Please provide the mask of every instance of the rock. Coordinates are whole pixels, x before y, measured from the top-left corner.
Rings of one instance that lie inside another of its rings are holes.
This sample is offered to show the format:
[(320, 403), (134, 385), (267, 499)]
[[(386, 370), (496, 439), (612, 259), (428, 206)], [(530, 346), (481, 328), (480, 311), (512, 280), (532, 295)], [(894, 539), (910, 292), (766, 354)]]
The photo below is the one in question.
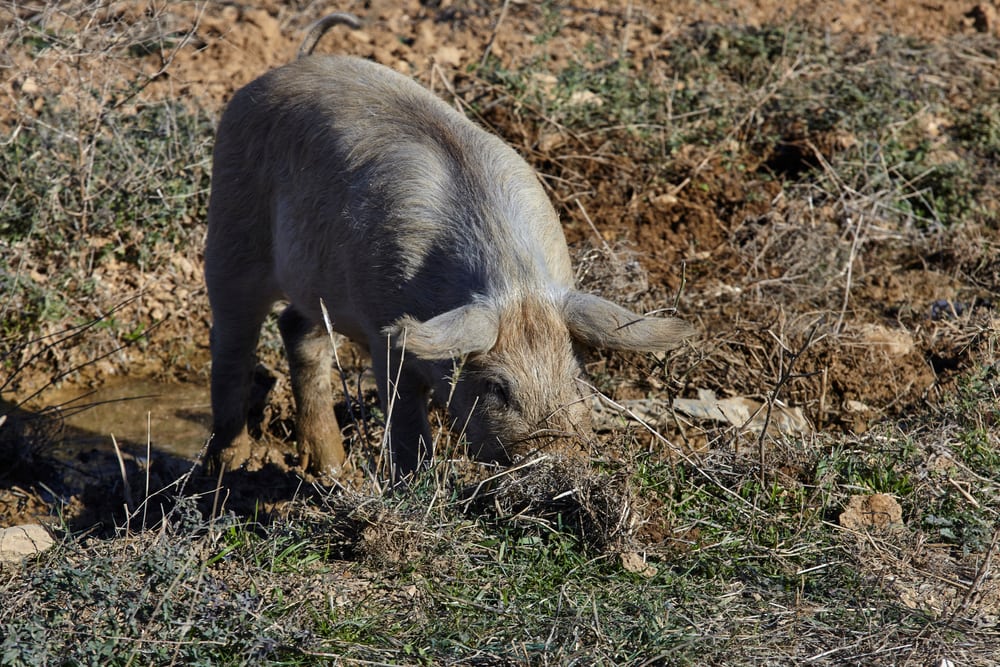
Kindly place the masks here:
[(656, 195), (650, 198), (650, 202), (655, 210), (659, 212), (667, 212), (673, 209), (678, 204), (679, 200), (677, 196), (669, 193), (665, 193)]
[(53, 546), (54, 541), (46, 528), (37, 524), (28, 524), (0, 529), (0, 562), (18, 562), (29, 556), (40, 553)]
[(872, 528), (883, 529), (902, 525), (902, 509), (898, 502), (890, 496), (885, 494), (874, 494), (872, 495), (855, 495), (851, 497), (846, 507), (839, 517), (839, 524), (847, 529), (858, 530)]
[(622, 566), (626, 571), (640, 575), (647, 578), (650, 578), (656, 575), (658, 571), (656, 567), (646, 561), (644, 557), (637, 553), (633, 552), (620, 553), (620, 558)]
[(604, 105), (604, 100), (597, 94), (592, 91), (585, 89), (581, 89), (571, 93), (569, 100), (569, 106), (583, 106), (588, 105), (596, 107), (600, 107)]
[(448, 45), (439, 47), (435, 52), (434, 57), (435, 62), (441, 65), (455, 68), (459, 68), (465, 59), (465, 50)]
[(863, 344), (873, 349), (877, 349), (890, 356), (905, 356), (911, 353), (915, 346), (912, 335), (904, 330), (891, 328), (876, 324), (866, 324), (861, 327), (860, 332)]
[(560, 132), (543, 131), (540, 136), (538, 142), (538, 148), (541, 153), (546, 154), (550, 154), (561, 147), (566, 144), (566, 137), (564, 133)]
[(766, 407), (758, 401), (743, 397), (717, 398), (713, 390), (699, 389), (697, 399), (674, 398), (672, 405), (674, 409), (692, 417), (727, 422), (733, 426), (759, 434), (766, 426), (772, 434), (776, 432), (787, 435), (807, 435), (813, 432), (812, 426), (801, 409), (785, 405), (778, 401), (773, 403), (769, 420)]
[(42, 89), (34, 78), (29, 76), (24, 79), (21, 84), (21, 91), (24, 95), (33, 97), (42, 93)]

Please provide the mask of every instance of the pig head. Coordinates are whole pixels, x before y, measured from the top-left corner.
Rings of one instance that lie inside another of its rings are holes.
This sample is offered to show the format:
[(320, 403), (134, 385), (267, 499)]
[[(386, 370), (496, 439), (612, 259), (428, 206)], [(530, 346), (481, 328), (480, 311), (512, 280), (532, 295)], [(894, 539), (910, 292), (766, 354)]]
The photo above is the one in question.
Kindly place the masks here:
[(541, 437), (574, 435), (588, 421), (578, 382), (581, 372), (575, 346), (657, 351), (675, 347), (693, 331), (679, 319), (639, 316), (606, 300), (576, 291), (565, 239), (557, 216), (533, 170), (512, 149), (405, 76), (366, 60), (337, 56), (309, 56), (268, 73), (237, 92), (220, 119), (215, 149), (205, 260), (206, 279), (213, 318), (211, 338), (213, 430), (210, 459), (231, 468), (240, 465), (250, 452), (246, 424), (247, 401), (259, 329), (277, 301), (288, 302), (278, 322), (288, 358), (297, 414), (297, 439), (303, 465), (316, 474), (336, 473), (344, 460), (343, 443), (332, 409), (330, 341), (323, 326), (322, 301), (334, 329), (368, 347), (386, 419), (390, 458), (396, 477), (413, 471), (432, 454), (427, 400), (433, 397), (448, 407), (454, 430), (463, 432), (473, 457), (503, 463)]

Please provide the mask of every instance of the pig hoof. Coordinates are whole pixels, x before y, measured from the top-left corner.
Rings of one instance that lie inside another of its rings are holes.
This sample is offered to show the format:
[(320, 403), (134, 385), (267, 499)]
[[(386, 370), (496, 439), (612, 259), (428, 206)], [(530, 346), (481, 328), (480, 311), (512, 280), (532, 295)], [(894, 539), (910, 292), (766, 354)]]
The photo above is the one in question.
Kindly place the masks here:
[(251, 444), (248, 434), (236, 439), (227, 446), (209, 455), (207, 467), (211, 473), (226, 472), (237, 470), (244, 466), (251, 457)]

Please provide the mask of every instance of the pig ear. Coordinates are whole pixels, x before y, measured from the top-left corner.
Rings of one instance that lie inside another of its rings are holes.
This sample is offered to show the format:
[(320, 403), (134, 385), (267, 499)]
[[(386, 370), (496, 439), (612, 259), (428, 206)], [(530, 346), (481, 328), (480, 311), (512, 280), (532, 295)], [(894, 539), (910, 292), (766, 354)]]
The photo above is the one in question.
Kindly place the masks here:
[(666, 317), (644, 317), (599, 297), (579, 292), (571, 292), (565, 297), (564, 310), (568, 329), (576, 340), (590, 347), (653, 352), (667, 350), (676, 347), (696, 333), (693, 327), (679, 319)]
[(409, 316), (404, 316), (383, 330), (384, 334), (392, 337), (396, 346), (422, 359), (435, 360), (454, 358), (468, 354), (488, 352), (494, 345), (498, 334), (498, 321), (494, 310), (480, 304), (473, 304), (451, 310), (421, 323)]

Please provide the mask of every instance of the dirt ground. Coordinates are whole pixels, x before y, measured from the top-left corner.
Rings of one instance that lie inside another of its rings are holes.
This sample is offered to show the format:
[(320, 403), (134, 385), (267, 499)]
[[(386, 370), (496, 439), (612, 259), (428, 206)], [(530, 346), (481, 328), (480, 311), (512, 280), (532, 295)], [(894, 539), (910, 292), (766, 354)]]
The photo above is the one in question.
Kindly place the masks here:
[[(262, 2), (249, 4), (197, 3), (180, 5), (163, 15), (164, 29), (181, 31), (196, 23), (196, 37), (188, 47), (178, 50), (165, 78), (152, 86), (151, 94), (184, 97), (203, 105), (219, 108), (234, 91), (263, 72), (293, 59), (307, 27), (318, 17), (332, 10), (353, 12), (365, 20), (361, 31), (335, 31), (324, 37), (320, 52), (345, 53), (371, 58), (419, 78), (433, 88), (443, 85), (437, 77), (452, 79), (463, 64), (481, 59), (486, 49), (511, 69), (537, 58), (542, 47), (535, 38), (545, 30), (545, 17), (529, 2), (512, 2), (504, 13), (495, 3), (464, 3), (410, 0), (403, 2), (373, 0), (325, 5), (313, 2)], [(758, 26), (789, 23), (819, 26), (834, 34), (853, 33), (875, 42), (882, 34), (893, 33), (929, 41), (986, 31), (998, 33), (997, 2), (963, 2), (915, 3), (902, 0), (827, 2), (820, 0), (794, 2), (734, 0), (706, 3), (696, 1), (625, 3), (624, 9), (613, 3), (585, 0), (563, 11), (564, 23), (556, 40), (543, 46), (547, 56), (557, 62), (581, 51), (594, 38), (621, 44), (622, 53), (639, 62), (670, 48), (671, 37), (691, 24), (710, 23)], [(147, 9), (143, 2), (114, 4), (122, 16)]]
[[(550, 134), (519, 122), (519, 111), (497, 105), (480, 118), (517, 147), (540, 169), (564, 220), (568, 240), (582, 258), (588, 248), (610, 248), (639, 266), (633, 281), (618, 268), (592, 263), (583, 285), (600, 292), (610, 271), (641, 308), (671, 301), (681, 289), (680, 312), (707, 333), (706, 343), (682, 380), (658, 378), (632, 357), (595, 357), (588, 366), (593, 375), (626, 378), (612, 383), (617, 399), (642, 398), (656, 388), (687, 395), (709, 385), (718, 393), (762, 397), (776, 385), (793, 357), (797, 373), (782, 385), (782, 399), (800, 408), (817, 428), (859, 432), (876, 420), (903, 415), (937, 396), (970, 360), (970, 328), (937, 316), (936, 304), (961, 304), (970, 311), (993, 298), (987, 282), (967, 279), (970, 269), (957, 258), (933, 255), (933, 241), (923, 248), (887, 248), (863, 256), (825, 293), (814, 298), (769, 290), (803, 268), (788, 262), (794, 253), (769, 253), (769, 249), (801, 245), (810, 257), (810, 236), (843, 239), (850, 229), (830, 235), (831, 213), (817, 210), (812, 230), (782, 224), (800, 216), (799, 203), (782, 198), (778, 180), (763, 184), (729, 168), (717, 151), (696, 146), (680, 147), (676, 182), (647, 181), (622, 147)], [(149, 54), (138, 66), (157, 75), (132, 104), (171, 97), (216, 115), (234, 90), (271, 68), (292, 60), (308, 24), (333, 9), (355, 12), (365, 20), (361, 31), (333, 30), (323, 38), (317, 51), (364, 56), (410, 74), (446, 97), (471, 85), (463, 69), (489, 52), (511, 71), (544, 55), (556, 67), (595, 40), (617, 45), (622, 56), (653, 72), (678, 33), (700, 23), (760, 26), (793, 22), (822, 27), (832, 35), (853, 35), (874, 45), (887, 32), (931, 42), (998, 30), (996, 2), (828, 1), (747, 0), (607, 3), (583, 0), (559, 11), (561, 26), (556, 36), (541, 45), (537, 39), (552, 19), (541, 6), (530, 2), (456, 3), (446, 0), (371, 1), (363, 2), (176, 3), (164, 9), (147, 2), (119, 2), (95, 14), (59, 17), (67, 28), (90, 21), (129, 21), (154, 14), (160, 31), (185, 36), (168, 55)], [(148, 289), (135, 314), (163, 320), (149, 349), (105, 359), (74, 380), (79, 386), (99, 384), (116, 375), (169, 377), (204, 383), (208, 317), (197, 255), (177, 259), (171, 276), (137, 276), (107, 263), (94, 269), (106, 278), (108, 294)], [(7, 99), (47, 104), (30, 75), (36, 64), (26, 52), (5, 55), (21, 74), (0, 84)], [(40, 509), (16, 486), (0, 509), (0, 524)], [(812, 338), (820, 305), (836, 323), (834, 334)], [(44, 382), (44, 368), (35, 379), (26, 371), (19, 380), (22, 395)], [(67, 63), (57, 63), (39, 79), (54, 80)], [(776, 157), (772, 150), (758, 155), (761, 166)], [(818, 143), (851, 138), (810, 137)]]

